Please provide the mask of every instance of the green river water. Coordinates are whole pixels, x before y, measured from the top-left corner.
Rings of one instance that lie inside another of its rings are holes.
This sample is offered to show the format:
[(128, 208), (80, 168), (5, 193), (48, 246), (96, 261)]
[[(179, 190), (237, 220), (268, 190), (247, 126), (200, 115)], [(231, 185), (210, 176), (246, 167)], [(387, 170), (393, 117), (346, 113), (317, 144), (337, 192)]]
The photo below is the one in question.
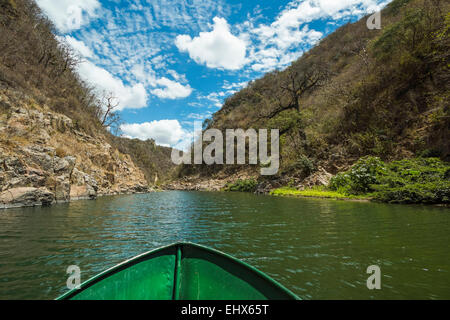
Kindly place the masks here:
[[(282, 198), (239, 193), (173, 192), (105, 197), (92, 201), (79, 201), (47, 207), (13, 209), (0, 211), (0, 299), (53, 299), (66, 291), (67, 267), (74, 264), (80, 267), (82, 281), (135, 255), (178, 241), (189, 241), (209, 246), (235, 256), (265, 272), (304, 299), (450, 299), (450, 208), (396, 205), (330, 200)], [(365, 284), (369, 275), (365, 271), (369, 265), (378, 265), (381, 269), (381, 290), (369, 290)]]

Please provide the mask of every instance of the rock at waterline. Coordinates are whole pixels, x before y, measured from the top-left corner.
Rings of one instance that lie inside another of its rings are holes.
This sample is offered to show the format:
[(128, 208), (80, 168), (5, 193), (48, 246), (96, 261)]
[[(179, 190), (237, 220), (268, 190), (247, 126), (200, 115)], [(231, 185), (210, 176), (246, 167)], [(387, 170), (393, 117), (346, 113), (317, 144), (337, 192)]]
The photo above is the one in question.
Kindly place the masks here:
[(55, 200), (54, 194), (44, 187), (40, 188), (26, 187), (21, 187), (19, 188), (15, 188), (9, 189), (5, 191), (0, 194), (0, 209), (12, 208), (17, 207), (26, 207), (35, 206), (48, 205), (52, 204)]

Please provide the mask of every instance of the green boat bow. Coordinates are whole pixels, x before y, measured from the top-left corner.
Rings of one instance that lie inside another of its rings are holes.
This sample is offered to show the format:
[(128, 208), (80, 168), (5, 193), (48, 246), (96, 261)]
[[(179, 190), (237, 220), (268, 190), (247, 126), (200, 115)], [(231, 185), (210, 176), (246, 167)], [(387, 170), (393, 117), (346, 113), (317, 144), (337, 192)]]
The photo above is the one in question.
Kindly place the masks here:
[(255, 268), (222, 252), (196, 244), (188, 243), (178, 243), (164, 247), (142, 254), (124, 262), (84, 282), (78, 289), (74, 289), (61, 296), (56, 300), (291, 300), (299, 298), (280, 284)]

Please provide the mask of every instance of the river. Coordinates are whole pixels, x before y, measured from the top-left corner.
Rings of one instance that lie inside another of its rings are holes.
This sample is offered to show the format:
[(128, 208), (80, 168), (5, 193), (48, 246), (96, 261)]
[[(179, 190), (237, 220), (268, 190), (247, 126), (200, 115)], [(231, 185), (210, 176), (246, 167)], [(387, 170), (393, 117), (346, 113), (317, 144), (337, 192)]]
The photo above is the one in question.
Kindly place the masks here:
[[(53, 299), (66, 291), (67, 266), (74, 265), (80, 266), (82, 281), (135, 255), (178, 241), (188, 241), (210, 246), (239, 258), (265, 272), (304, 299), (450, 299), (450, 209), (441, 207), (395, 205), (331, 200), (282, 198), (240, 193), (216, 193), (172, 191), (146, 194), (103, 197), (93, 201), (78, 201), (46, 207), (12, 209), (0, 211), (0, 299)], [(381, 290), (369, 290), (365, 284), (369, 276), (365, 271), (369, 265), (378, 265), (381, 270)]]

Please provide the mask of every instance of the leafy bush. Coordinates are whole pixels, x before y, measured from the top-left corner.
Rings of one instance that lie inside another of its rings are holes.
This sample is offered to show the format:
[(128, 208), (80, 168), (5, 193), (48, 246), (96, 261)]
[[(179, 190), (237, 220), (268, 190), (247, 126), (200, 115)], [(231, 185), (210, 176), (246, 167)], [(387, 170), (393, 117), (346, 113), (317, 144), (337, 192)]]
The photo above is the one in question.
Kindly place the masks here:
[(440, 150), (430, 149), (426, 149), (419, 153), (419, 157), (426, 158), (436, 157), (440, 157), (441, 156), (441, 152)]
[(395, 203), (450, 203), (450, 164), (437, 158), (422, 158), (406, 159), (385, 164), (377, 158), (369, 157), (360, 159), (348, 172), (340, 173), (331, 179), (329, 189), (350, 195), (355, 195), (365, 193), (371, 193), (374, 199), (379, 201)]
[(351, 181), (350, 178), (349, 174), (345, 172), (341, 173), (339, 173), (331, 179), (329, 184), (329, 188), (334, 191), (340, 192), (345, 194), (349, 194)]
[(446, 203), (450, 203), (450, 182), (439, 181), (435, 183), (430, 182), (423, 184), (418, 183), (395, 188), (382, 189), (376, 193), (374, 198), (379, 201), (394, 203), (424, 203), (429, 204)]
[(378, 183), (378, 177), (382, 174), (385, 169), (385, 163), (376, 157), (369, 157), (371, 156), (362, 158), (347, 172), (339, 174), (331, 179), (330, 185), (329, 185), (332, 190), (344, 192), (350, 194), (358, 194), (367, 193), (373, 191), (372, 185)]
[(317, 186), (310, 189), (304, 190), (298, 190), (294, 188), (288, 187), (284, 187), (272, 190), (269, 194), (276, 196), (287, 196), (316, 197), (322, 198), (343, 199), (360, 199), (365, 200), (365, 197), (361, 196), (348, 195), (337, 191), (331, 191), (322, 186)]
[(255, 192), (258, 184), (256, 180), (252, 179), (244, 180), (238, 179), (236, 182), (227, 184), (225, 187), (225, 191), (236, 192)]
[(303, 175), (307, 177), (308, 176), (315, 172), (317, 170), (316, 167), (315, 162), (309, 158), (303, 155), (297, 160), (296, 165), (296, 167), (302, 171)]
[(376, 184), (378, 180), (377, 177), (385, 170), (384, 166), (384, 162), (377, 157), (372, 157), (368, 156), (360, 159), (351, 169), (349, 175), (350, 180), (351, 184), (351, 189), (355, 194), (362, 193), (366, 193), (374, 190), (370, 185)]

